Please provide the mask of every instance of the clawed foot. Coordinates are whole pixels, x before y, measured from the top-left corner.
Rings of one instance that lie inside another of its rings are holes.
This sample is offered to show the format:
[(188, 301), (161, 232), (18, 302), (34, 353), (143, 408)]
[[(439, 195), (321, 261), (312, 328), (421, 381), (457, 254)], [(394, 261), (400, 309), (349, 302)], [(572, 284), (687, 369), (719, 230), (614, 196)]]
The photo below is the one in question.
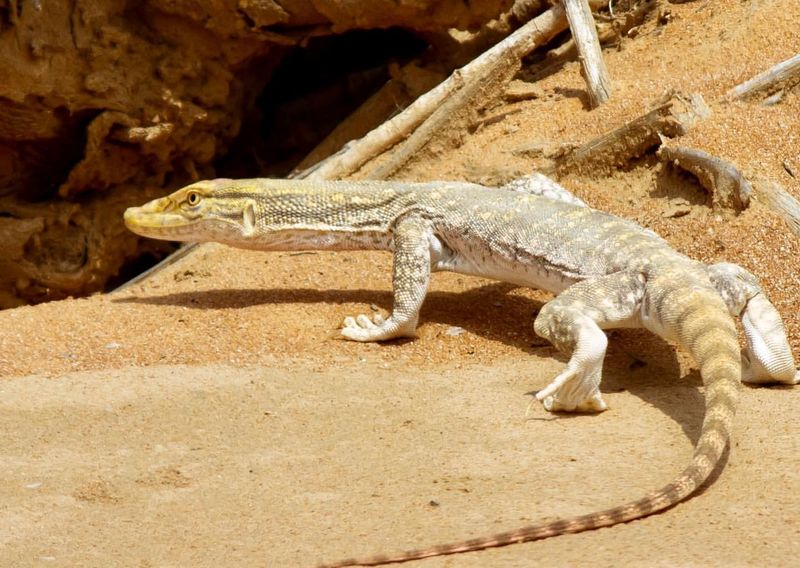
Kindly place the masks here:
[(742, 351), (742, 380), (747, 383), (754, 384), (784, 384), (793, 385), (800, 384), (800, 371), (793, 368), (792, 364), (788, 362), (779, 369), (768, 370), (757, 358), (752, 356), (748, 349)]
[(349, 340), (363, 342), (382, 341), (402, 337), (413, 337), (415, 333), (416, 322), (408, 322), (404, 324), (398, 322), (391, 317), (385, 320), (381, 314), (375, 314), (372, 319), (365, 315), (361, 314), (356, 317), (349, 317), (345, 318), (341, 332), (342, 336)]
[(608, 408), (599, 392), (589, 398), (576, 403), (573, 400), (563, 401), (559, 399), (559, 395), (548, 396), (543, 399), (539, 399), (542, 403), (545, 409), (550, 412), (564, 412), (593, 413), (602, 412)]
[(777, 384), (794, 385), (800, 384), (800, 371), (795, 371), (794, 375), (786, 374), (783, 376), (778, 377), (767, 374), (754, 373), (751, 369), (743, 369), (742, 379), (744, 383), (753, 384), (775, 385)]
[(552, 412), (573, 412), (592, 413), (604, 411), (608, 408), (598, 388), (601, 370), (585, 371), (568, 367), (546, 387), (537, 393), (536, 397), (543, 405), (546, 410)]

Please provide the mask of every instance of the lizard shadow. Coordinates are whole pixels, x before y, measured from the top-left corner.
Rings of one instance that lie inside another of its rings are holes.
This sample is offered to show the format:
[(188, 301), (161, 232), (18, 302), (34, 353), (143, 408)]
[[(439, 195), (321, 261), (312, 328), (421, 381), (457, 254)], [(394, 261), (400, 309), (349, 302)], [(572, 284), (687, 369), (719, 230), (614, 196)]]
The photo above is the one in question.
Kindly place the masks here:
[[(601, 390), (606, 393), (628, 392), (657, 408), (681, 426), (687, 438), (696, 444), (704, 412), (704, 400), (697, 387), (702, 383), (696, 370), (682, 377), (674, 348), (655, 335), (644, 330), (611, 330)], [(507, 283), (497, 282), (474, 287), (462, 292), (430, 291), (422, 310), (419, 323), (434, 322), (462, 329), (491, 341), (497, 341), (524, 352), (542, 357), (553, 357), (565, 363), (568, 359), (533, 331), (533, 321), (545, 302), (513, 293), (518, 287)], [(393, 303), (391, 292), (362, 289), (336, 290), (271, 288), (267, 289), (226, 289), (170, 293), (159, 296), (114, 298), (113, 302), (179, 306), (198, 310), (241, 309), (257, 305), (294, 303), (299, 304), (329, 303), (334, 304), (374, 304), (388, 311)], [(562, 413), (554, 415), (559, 419), (591, 419), (591, 416)], [(391, 343), (401, 344), (410, 340), (399, 340)]]

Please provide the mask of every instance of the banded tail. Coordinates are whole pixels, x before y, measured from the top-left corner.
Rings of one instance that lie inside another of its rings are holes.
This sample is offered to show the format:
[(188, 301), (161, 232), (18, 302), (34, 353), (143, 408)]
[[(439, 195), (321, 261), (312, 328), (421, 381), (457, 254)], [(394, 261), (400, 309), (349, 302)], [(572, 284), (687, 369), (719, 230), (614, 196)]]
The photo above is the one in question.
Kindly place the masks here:
[(596, 529), (634, 520), (668, 509), (687, 498), (703, 484), (718, 464), (729, 439), (738, 396), (741, 374), (740, 352), (735, 326), (720, 297), (712, 289), (693, 289), (685, 286), (664, 289), (661, 295), (660, 318), (675, 333), (681, 346), (688, 350), (699, 366), (705, 389), (705, 415), (700, 435), (690, 465), (670, 483), (638, 500), (616, 507), (580, 516), (527, 526), (516, 530), (460, 542), (401, 552), (394, 555), (378, 555), (367, 558), (353, 558), (329, 564), (322, 564), (317, 568), (337, 568), (349, 566), (372, 566), (399, 563), (433, 557), (475, 551)]

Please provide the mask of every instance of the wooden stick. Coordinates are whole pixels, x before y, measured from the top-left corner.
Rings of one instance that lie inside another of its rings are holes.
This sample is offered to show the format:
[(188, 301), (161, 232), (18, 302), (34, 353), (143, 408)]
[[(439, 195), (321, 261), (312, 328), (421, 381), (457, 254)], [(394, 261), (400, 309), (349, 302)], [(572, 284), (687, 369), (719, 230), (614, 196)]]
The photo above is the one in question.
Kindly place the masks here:
[(611, 95), (611, 83), (606, 66), (604, 62), (595, 24), (588, 0), (563, 0), (564, 5), (571, 32), (577, 47), (584, 77), (587, 83), (591, 103), (594, 108), (607, 101)]
[(701, 185), (710, 192), (714, 207), (719, 206), (739, 212), (748, 207), (752, 191), (752, 186), (735, 166), (717, 157), (700, 150), (678, 146), (672, 147), (662, 145), (657, 154), (662, 162), (674, 164), (691, 173), (697, 177)]
[(410, 63), (391, 73), (393, 77), (357, 109), (346, 118), (307, 155), (294, 169), (289, 177), (294, 178), (323, 160), (336, 153), (350, 141), (361, 137), (384, 122), (399, 110), (405, 108), (422, 94), (434, 87), (443, 80), (443, 74), (418, 67), (416, 63)]
[(727, 92), (725, 98), (729, 100), (740, 100), (758, 92), (771, 88), (783, 82), (794, 79), (800, 79), (800, 53), (798, 55), (779, 63), (771, 68), (736, 86)]
[(635, 158), (660, 145), (662, 136), (671, 138), (685, 134), (697, 121), (711, 115), (709, 110), (700, 94), (684, 95), (672, 92), (658, 102), (654, 109), (616, 129), (571, 150), (555, 160), (551, 165), (539, 168), (544, 174), (567, 171), (587, 171), (591, 169), (595, 173), (623, 165)]
[[(644, 22), (648, 15), (658, 4), (658, 0), (643, 0), (630, 11), (614, 16), (607, 21), (596, 21), (597, 34), (601, 46), (605, 47), (618, 45), (621, 37), (630, 34)], [(525, 70), (525, 81), (532, 83), (554, 73), (568, 61), (574, 61), (577, 51), (575, 40), (571, 38), (560, 45), (548, 51), (543, 61)]]
[(486, 52), (462, 69), (463, 87), (443, 102), (438, 107), (386, 162), (380, 164), (367, 173), (366, 177), (370, 179), (384, 179), (392, 175), (425, 146), (435, 134), (441, 131), (458, 113), (462, 113), (468, 102), (490, 85), (505, 85), (519, 69), (522, 58), (538, 46), (548, 41), (568, 26), (565, 9), (562, 5), (556, 4)]
[[(392, 162), (370, 172), (369, 177), (375, 178), (397, 170), (416, 151), (426, 143), (431, 134), (439, 130), (446, 117), (470, 98), (469, 94), (475, 92), (497, 73), (513, 74), (520, 64), (521, 58), (568, 27), (565, 10), (561, 4), (557, 4), (520, 28), (464, 67), (453, 72), (449, 78), (418, 99), (401, 113), (360, 139), (349, 144), (339, 153), (322, 163), (301, 173), (298, 177), (313, 176), (317, 179), (337, 179), (348, 176), (362, 167), (365, 163), (406, 138), (431, 116), (437, 112), (437, 117), (432, 124), (426, 124), (424, 132), (419, 132), (397, 158), (393, 157)], [(456, 102), (445, 103), (458, 91), (462, 91)], [(602, 5), (604, 0), (591, 0), (592, 5)]]
[(779, 184), (770, 180), (760, 179), (754, 181), (755, 190), (758, 197), (763, 197), (765, 205), (776, 212), (786, 223), (791, 232), (800, 237), (800, 202), (792, 196)]

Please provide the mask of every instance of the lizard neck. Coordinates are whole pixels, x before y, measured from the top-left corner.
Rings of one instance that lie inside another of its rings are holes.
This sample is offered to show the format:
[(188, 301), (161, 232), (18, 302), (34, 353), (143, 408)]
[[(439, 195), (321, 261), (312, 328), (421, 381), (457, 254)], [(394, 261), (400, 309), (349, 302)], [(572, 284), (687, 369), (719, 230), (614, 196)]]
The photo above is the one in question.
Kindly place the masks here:
[[(285, 180), (277, 184), (271, 179), (269, 191), (264, 191), (257, 187), (245, 198), (253, 202), (254, 226), (250, 233), (225, 241), (228, 245), (265, 250), (359, 250), (370, 249), (387, 250), (391, 248), (391, 234), (397, 219), (417, 208), (418, 202), (414, 186), (407, 187), (370, 182), (315, 183), (312, 191), (308, 189), (308, 185), (297, 181)], [(262, 180), (252, 180), (256, 184)]]

